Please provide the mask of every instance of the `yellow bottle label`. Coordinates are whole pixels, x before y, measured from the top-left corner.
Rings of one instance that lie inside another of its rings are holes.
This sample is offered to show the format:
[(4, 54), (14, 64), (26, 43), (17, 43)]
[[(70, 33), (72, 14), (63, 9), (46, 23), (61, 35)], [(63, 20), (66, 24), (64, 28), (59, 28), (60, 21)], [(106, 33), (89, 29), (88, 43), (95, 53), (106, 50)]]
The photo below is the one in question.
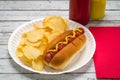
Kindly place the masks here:
[(91, 3), (90, 17), (92, 19), (100, 19), (104, 17), (106, 5), (106, 0), (92, 0)]

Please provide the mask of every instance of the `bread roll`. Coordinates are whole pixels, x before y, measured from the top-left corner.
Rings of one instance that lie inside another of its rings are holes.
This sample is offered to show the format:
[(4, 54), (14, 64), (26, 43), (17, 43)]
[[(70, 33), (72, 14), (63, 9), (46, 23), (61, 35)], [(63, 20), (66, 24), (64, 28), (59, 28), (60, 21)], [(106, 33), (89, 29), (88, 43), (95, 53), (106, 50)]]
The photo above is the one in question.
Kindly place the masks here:
[[(58, 49), (55, 53), (53, 57), (52, 55), (52, 58), (50, 54), (48, 57), (48, 59), (50, 55), (50, 59), (51, 57), (50, 61), (48, 61), (45, 59), (47, 55), (47, 52), (53, 48), (54, 47), (55, 47), (58, 42), (62, 42), (63, 39), (66, 39), (64, 38), (70, 35), (73, 35), (73, 30), (70, 30), (65, 32), (61, 34), (51, 41), (46, 49), (45, 49), (43, 57), (44, 63), (49, 66), (55, 69), (63, 69), (67, 66), (70, 61), (74, 56), (75, 54), (79, 54), (77, 53), (76, 52), (84, 47), (86, 41), (86, 37), (84, 33), (84, 29), (80, 28), (79, 27), (80, 33), (79, 31), (79, 36), (75, 36), (74, 37), (72, 41), (67, 43), (66, 45), (65, 43), (65, 45), (62, 49), (58, 51)], [(78, 33), (76, 31), (75, 35)]]

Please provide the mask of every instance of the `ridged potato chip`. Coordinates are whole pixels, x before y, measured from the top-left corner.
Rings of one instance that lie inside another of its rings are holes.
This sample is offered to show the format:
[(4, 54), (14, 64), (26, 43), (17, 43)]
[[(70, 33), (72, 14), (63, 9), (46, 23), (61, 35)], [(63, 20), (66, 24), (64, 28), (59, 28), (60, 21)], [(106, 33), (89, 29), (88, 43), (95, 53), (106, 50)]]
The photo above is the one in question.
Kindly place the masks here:
[(28, 32), (27, 35), (27, 39), (31, 42), (36, 42), (41, 39), (42, 39), (44, 31), (45, 30), (39, 29), (41, 30), (33, 30)]
[(69, 23), (68, 19), (64, 18), (63, 20), (67, 27), (69, 24)]
[(25, 33), (23, 33), (22, 36), (24, 38), (28, 35)]
[(63, 17), (57, 16), (50, 16), (46, 17), (43, 21), (43, 26), (49, 27), (54, 30), (57, 31), (59, 31), (64, 32), (67, 28), (68, 24), (67, 26), (67, 21), (62, 18)]
[(44, 36), (41, 40), (41, 45), (46, 45), (47, 47), (48, 41), (47, 37)]
[(33, 69), (40, 71), (42, 71), (44, 67), (44, 63), (43, 62), (42, 57), (40, 57), (37, 59), (32, 61), (32, 65)]
[(45, 27), (44, 30), (46, 32), (52, 32), (53, 30), (53, 29), (49, 27)]
[(36, 30), (41, 29), (44, 27), (37, 24), (33, 24), (33, 26)]
[(23, 37), (20, 42), (20, 45), (23, 46), (25, 45), (25, 38)]
[(22, 47), (24, 48), (22, 49), (25, 56), (26, 57), (29, 59), (33, 59), (33, 60), (38, 58), (39, 57), (41, 53), (39, 49), (38, 51), (38, 49), (31, 46), (24, 46), (26, 47)]
[(25, 45), (29, 46), (38, 47), (40, 46), (41, 42), (42, 41), (32, 42), (28, 41), (26, 37), (25, 39)]
[(22, 50), (18, 49), (16, 50), (16, 54), (18, 57), (22, 57), (23, 55), (23, 54)]
[(51, 41), (57, 36), (61, 33), (63, 32), (56, 31), (52, 33), (47, 37), (49, 43)]
[(32, 60), (29, 59), (24, 56), (22, 56), (18, 58), (24, 63), (24, 64), (28, 66), (32, 66)]
[(19, 44), (16, 50), (22, 51), (23, 45)]

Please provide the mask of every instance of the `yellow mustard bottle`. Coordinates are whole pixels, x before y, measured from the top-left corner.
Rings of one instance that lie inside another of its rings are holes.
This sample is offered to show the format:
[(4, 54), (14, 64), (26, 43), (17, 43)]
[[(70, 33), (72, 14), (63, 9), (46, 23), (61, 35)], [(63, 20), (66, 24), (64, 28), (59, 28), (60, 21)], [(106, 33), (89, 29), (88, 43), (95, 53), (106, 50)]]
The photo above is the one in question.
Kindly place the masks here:
[(91, 0), (91, 5), (90, 14), (90, 18), (94, 20), (101, 19), (103, 18), (105, 14), (106, 4), (106, 0)]

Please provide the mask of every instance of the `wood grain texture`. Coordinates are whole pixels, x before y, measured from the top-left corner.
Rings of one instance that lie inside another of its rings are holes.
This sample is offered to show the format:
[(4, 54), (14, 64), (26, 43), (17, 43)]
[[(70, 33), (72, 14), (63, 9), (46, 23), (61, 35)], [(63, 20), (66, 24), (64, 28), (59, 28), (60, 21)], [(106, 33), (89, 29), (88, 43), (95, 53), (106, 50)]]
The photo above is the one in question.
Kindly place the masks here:
[[(16, 21), (18, 22), (14, 21), (16, 22), (12, 21), (8, 22), (7, 21), (5, 22), (0, 22), (0, 44), (3, 45), (9, 44), (8, 43), (8, 41), (11, 34), (15, 29), (26, 22), (29, 22), (27, 21)], [(107, 26), (120, 26), (120, 21), (118, 20), (111, 20), (113, 21), (109, 20), (101, 20), (99, 21), (90, 21), (88, 25), (86, 25), (87, 27), (92, 26), (104, 26), (102, 25)], [(2, 56), (1, 55), (1, 57), (2, 57)]]
[[(19, 26), (31, 20), (36, 19), (50, 15), (58, 15), (69, 18), (68, 17), (69, 13), (68, 14), (69, 6), (69, 0), (0, 0), (0, 55), (1, 53), (0, 58), (0, 80), (97, 80), (95, 74), (94, 64), (93, 59), (86, 65), (82, 68), (70, 73), (63, 74), (57, 75), (44, 75), (31, 72), (21, 67), (13, 61), (8, 52), (7, 46), (8, 44), (8, 40), (12, 32)], [(91, 20), (87, 26), (86, 24), (87, 29), (89, 26), (120, 26), (120, 0), (107, 0), (107, 3), (105, 17), (101, 20), (96, 21)], [(120, 79), (106, 79), (109, 80), (120, 80)], [(107, 80), (105, 79), (97, 79), (100, 80)]]
[[(1, 21), (0, 24), (0, 33), (4, 33), (2, 34), (6, 33), (10, 33), (14, 31), (16, 29), (21, 25), (25, 23), (26, 22), (31, 21), (29, 20), (25, 20), (27, 21), (21, 20), (22, 21), (18, 20), (19, 21), (11, 20), (7, 21), (9, 20), (4, 20), (6, 21)], [(88, 27), (92, 25), (95, 26), (103, 26), (101, 25), (110, 26), (120, 26), (120, 21), (118, 20), (102, 20), (94, 21), (96, 20), (92, 21), (89, 21), (88, 25), (85, 25)], [(1, 37), (2, 37), (2, 36), (1, 35)]]
[[(29, 73), (34, 73), (23, 68), (12, 60), (13, 59), (0, 59), (0, 63), (3, 63), (1, 64), (0, 65), (0, 74), (7, 74), (10, 73), (8, 74), (13, 73), (15, 74), (16, 73), (22, 73), (20, 74)], [(74, 73), (75, 74), (88, 73), (94, 73), (95, 72), (94, 67), (93, 60), (90, 60), (92, 61), (88, 61), (90, 62), (83, 67), (82, 68), (72, 72), (70, 74)], [(9, 66), (9, 67), (8, 68), (8, 66)]]
[(34, 1), (0, 1), (0, 10), (64, 10), (68, 9), (69, 1), (36, 1), (38, 2)]
[(83, 73), (81, 74), (67, 74), (53, 75), (49, 75), (35, 74), (1, 74), (0, 77), (2, 80), (16, 80), (14, 79), (21, 80), (96, 80), (95, 73)]
[[(23, 11), (28, 10), (33, 10), (31, 11), (38, 10), (43, 10), (45, 11), (48, 10), (46, 11), (51, 10), (68, 10), (69, 8), (69, 0), (65, 0), (59, 1), (55, 0), (51, 1), (53, 0), (44, 0), (46, 1), (42, 0), (43, 1), (39, 0), (37, 2), (35, 1), (0, 1), (0, 10), (25, 10)], [(117, 1), (107, 1), (106, 9), (109, 10), (114, 10), (112, 9), (116, 10), (120, 9), (120, 1), (119, 0)]]
[[(1, 21), (4, 20), (2, 21), (7, 20), (31, 20), (36, 19), (50, 15), (59, 15), (65, 17), (65, 16), (68, 17), (68, 11), (0, 11), (0, 19)], [(105, 16), (102, 20), (120, 20), (120, 11), (106, 11)]]

